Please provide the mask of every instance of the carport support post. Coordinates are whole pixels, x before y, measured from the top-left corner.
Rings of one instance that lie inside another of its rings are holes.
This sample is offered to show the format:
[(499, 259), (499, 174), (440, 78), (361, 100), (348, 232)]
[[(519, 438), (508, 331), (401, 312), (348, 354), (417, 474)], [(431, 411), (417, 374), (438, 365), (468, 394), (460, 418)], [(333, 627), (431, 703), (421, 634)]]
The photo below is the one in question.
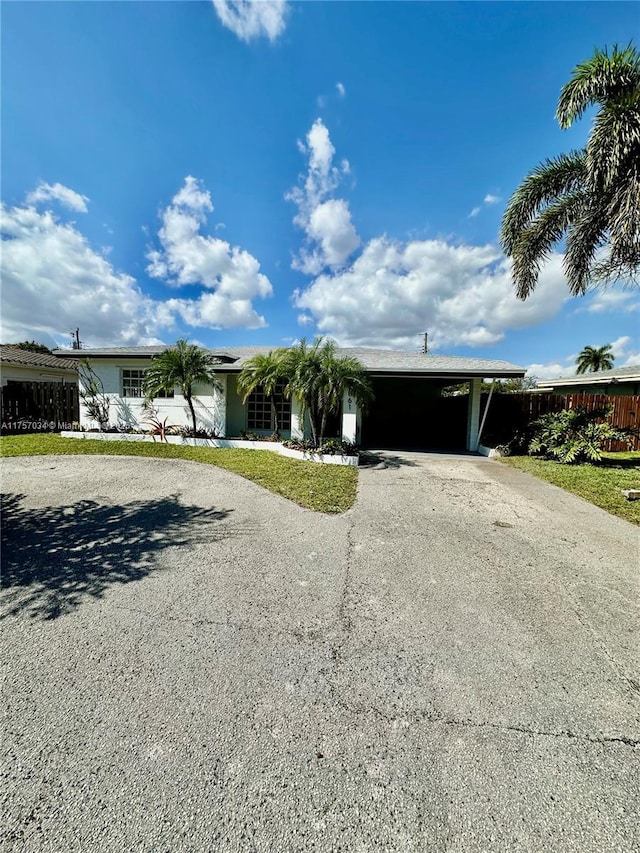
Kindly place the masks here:
[(479, 421), (481, 401), (481, 392), (482, 378), (472, 378), (469, 383), (468, 409), (467, 418), (467, 439), (466, 446), (467, 450), (477, 452), (479, 441)]
[(293, 397), (291, 399), (291, 439), (304, 439), (304, 427), (300, 413), (300, 404), (297, 398)]
[(342, 413), (342, 441), (348, 442), (354, 444), (358, 444), (361, 432), (361, 412), (350, 392), (346, 391), (343, 396)]

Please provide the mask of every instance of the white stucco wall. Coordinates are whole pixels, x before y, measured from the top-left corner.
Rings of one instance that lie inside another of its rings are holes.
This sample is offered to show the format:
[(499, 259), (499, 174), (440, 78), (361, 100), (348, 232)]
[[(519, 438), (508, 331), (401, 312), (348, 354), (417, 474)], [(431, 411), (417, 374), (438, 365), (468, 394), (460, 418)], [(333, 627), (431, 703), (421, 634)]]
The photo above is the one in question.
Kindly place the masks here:
[[(122, 369), (143, 370), (150, 366), (151, 361), (134, 360), (110, 361), (97, 359), (91, 362), (91, 367), (102, 383), (105, 393), (110, 399), (109, 420), (111, 424), (145, 429), (144, 408), (142, 398), (122, 397)], [(226, 377), (221, 375), (218, 379), (220, 390), (207, 386), (195, 386), (193, 402), (196, 413), (198, 429), (214, 430), (216, 435), (224, 437), (226, 430)], [(157, 412), (157, 417), (162, 421), (167, 418), (167, 424), (192, 427), (190, 410), (184, 398), (176, 392), (174, 398), (157, 398), (152, 403)], [(91, 420), (87, 414), (86, 409), (81, 400), (80, 405), (80, 424), (87, 428), (97, 428), (98, 424)]]
[(467, 418), (466, 449), (474, 452), (477, 451), (479, 442), (478, 438), (479, 432), (482, 378), (475, 378), (470, 381)]
[(342, 440), (354, 444), (358, 444), (360, 440), (362, 415), (360, 408), (357, 405), (351, 394), (347, 391), (344, 395), (342, 409)]

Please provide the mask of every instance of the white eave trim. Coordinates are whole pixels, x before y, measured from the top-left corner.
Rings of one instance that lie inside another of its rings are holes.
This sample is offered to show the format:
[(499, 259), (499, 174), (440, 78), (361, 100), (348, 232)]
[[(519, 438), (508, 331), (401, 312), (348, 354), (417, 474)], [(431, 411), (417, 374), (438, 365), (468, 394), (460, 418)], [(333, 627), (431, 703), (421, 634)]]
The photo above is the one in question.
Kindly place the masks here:
[(560, 379), (549, 381), (538, 381), (537, 389), (553, 389), (554, 387), (570, 385), (589, 385), (600, 384), (604, 385), (634, 383), (640, 382), (640, 374), (634, 375), (627, 375), (620, 377), (613, 377), (597, 378), (586, 375), (579, 377), (571, 377), (564, 379)]

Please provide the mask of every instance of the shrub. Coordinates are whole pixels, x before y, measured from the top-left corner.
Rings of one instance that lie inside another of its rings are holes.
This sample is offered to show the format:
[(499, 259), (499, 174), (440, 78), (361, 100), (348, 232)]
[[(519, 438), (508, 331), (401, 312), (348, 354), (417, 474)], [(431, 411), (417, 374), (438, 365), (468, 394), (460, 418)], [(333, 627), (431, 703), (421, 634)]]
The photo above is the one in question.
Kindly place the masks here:
[(596, 462), (601, 460), (603, 444), (610, 440), (626, 441), (630, 444), (630, 431), (614, 428), (606, 419), (610, 413), (610, 409), (602, 409), (589, 412), (581, 406), (576, 408), (547, 414), (532, 423), (533, 435), (529, 443), (528, 451), (530, 455), (540, 455), (567, 464), (573, 464), (583, 462)]
[(358, 455), (358, 449), (356, 445), (337, 439), (328, 439), (319, 446), (310, 439), (300, 439), (294, 438), (285, 440), (281, 443), (286, 447), (300, 451), (324, 455), (347, 455), (351, 456)]

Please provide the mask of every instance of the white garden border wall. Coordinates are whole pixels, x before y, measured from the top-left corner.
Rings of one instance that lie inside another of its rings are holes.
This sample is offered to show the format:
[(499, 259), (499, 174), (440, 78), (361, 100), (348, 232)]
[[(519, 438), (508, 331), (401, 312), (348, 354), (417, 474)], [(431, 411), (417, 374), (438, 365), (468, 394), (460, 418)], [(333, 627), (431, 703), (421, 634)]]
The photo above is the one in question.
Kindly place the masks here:
[(498, 449), (494, 448), (490, 448), (483, 445), (479, 443), (477, 450), (478, 453), (487, 457), (492, 458), (499, 458), (503, 456), (503, 455)]
[(326, 464), (343, 465), (354, 467), (358, 466), (358, 456), (318, 454), (307, 451), (300, 451), (286, 447), (276, 442), (241, 440), (217, 438), (205, 439), (168, 435), (164, 441), (157, 437), (145, 434), (84, 432), (63, 431), (59, 434), (65, 438), (91, 440), (165, 443), (186, 446), (198, 446), (214, 448), (246, 449), (255, 450), (267, 450), (291, 458)]

